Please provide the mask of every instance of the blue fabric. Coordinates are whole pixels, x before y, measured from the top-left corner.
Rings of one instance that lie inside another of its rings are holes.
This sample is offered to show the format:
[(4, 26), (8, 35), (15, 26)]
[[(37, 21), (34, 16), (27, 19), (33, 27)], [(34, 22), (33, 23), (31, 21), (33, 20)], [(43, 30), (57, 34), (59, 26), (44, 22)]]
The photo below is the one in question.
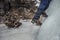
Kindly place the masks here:
[(41, 0), (41, 2), (37, 11), (33, 19), (37, 19), (36, 20), (40, 18), (41, 13), (44, 11), (48, 8), (51, 1), (52, 0)]

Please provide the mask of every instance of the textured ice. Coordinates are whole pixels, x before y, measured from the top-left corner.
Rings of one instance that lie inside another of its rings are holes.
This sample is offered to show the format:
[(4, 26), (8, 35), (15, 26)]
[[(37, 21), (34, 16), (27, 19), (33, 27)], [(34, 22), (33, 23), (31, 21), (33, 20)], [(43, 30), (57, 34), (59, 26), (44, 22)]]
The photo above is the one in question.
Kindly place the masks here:
[(39, 31), (39, 33), (37, 39), (38, 40), (60, 40), (60, 0), (52, 0), (52, 1), (48, 10), (47, 9), (47, 14), (48, 12), (49, 16), (45, 22), (44, 22)]

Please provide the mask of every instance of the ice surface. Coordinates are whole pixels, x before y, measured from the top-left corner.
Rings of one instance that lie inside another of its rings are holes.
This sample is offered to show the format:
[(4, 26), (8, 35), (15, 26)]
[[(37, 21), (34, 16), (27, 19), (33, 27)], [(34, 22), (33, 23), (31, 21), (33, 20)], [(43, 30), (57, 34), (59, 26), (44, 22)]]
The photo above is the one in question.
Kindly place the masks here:
[[(38, 35), (37, 40), (60, 40), (60, 0), (52, 0), (52, 1), (48, 10), (47, 9), (47, 14), (48, 12), (49, 16), (46, 21), (45, 21), (41, 27)], [(51, 13), (51, 14), (50, 15), (50, 13)]]

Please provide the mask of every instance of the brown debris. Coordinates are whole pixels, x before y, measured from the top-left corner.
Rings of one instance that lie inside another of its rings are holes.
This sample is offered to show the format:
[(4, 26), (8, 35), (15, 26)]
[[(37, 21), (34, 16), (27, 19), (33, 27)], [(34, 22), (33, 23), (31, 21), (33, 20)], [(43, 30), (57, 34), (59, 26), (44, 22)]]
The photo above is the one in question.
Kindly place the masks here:
[(24, 3), (27, 3), (23, 5), (26, 5), (24, 6), (30, 5), (30, 7), (28, 6), (30, 8), (23, 7), (15, 8), (17, 7), (13, 6), (12, 7), (9, 11), (5, 12), (7, 13), (2, 16), (0, 14), (0, 24), (2, 22), (3, 23), (9, 28), (19, 28), (19, 25), (20, 27), (22, 23), (18, 21), (20, 21), (20, 19), (32, 19), (34, 15), (37, 10), (37, 8), (34, 3), (31, 4), (30, 2), (32, 1), (30, 0), (31, 1), (27, 0), (28, 1), (24, 0), (26, 1), (20, 0)]

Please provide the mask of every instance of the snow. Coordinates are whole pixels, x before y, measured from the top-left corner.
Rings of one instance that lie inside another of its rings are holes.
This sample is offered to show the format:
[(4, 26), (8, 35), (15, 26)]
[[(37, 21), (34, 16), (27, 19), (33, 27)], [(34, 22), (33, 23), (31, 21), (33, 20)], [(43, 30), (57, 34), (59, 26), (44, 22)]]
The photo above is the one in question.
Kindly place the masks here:
[(24, 21), (25, 20), (20, 21), (22, 22), (22, 26), (20, 28), (14, 29), (7, 29), (5, 25), (3, 24), (0, 25), (0, 40), (34, 40), (34, 39), (36, 35), (36, 33), (40, 27), (41, 26), (36, 26), (36, 25), (31, 23), (30, 20)]
[(24, 20), (21, 20), (22, 24), (19, 28), (15, 29), (11, 28), (13, 29), (7, 29), (7, 28), (4, 24), (0, 24), (0, 40), (60, 40), (60, 14), (59, 16), (60, 12), (60, 0), (52, 0), (52, 1), (49, 7), (46, 12), (47, 12), (47, 13), (49, 16), (44, 22), (42, 26), (38, 26), (34, 24), (31, 23), (31, 20), (26, 20), (28, 21)]
[(38, 0), (36, 0), (36, 5), (35, 6), (39, 7), (40, 3), (40, 1)]

